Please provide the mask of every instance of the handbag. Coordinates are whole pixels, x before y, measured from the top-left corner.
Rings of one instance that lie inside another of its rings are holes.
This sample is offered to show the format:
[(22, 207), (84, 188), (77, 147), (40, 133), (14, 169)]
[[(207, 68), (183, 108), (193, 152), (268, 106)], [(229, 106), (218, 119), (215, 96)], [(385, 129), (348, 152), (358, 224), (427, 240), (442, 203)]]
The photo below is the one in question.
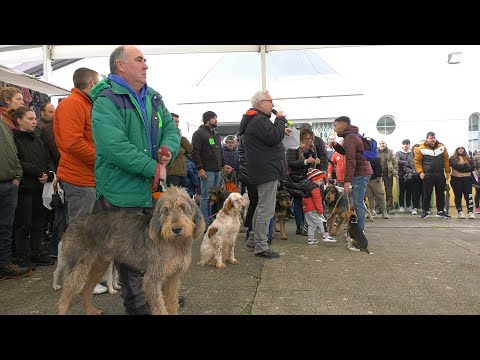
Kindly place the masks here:
[[(63, 205), (64, 201), (64, 190), (60, 186), (59, 182), (55, 180), (57, 180), (56, 174), (54, 172), (54, 178), (52, 182), (48, 182), (44, 184), (42, 196), (43, 206), (50, 210), (55, 209), (51, 207), (53, 202), (55, 206)], [(55, 181), (56, 183), (54, 187)]]
[(419, 179), (419, 175), (417, 174), (411, 173), (407, 173), (406, 175), (405, 173), (404, 180), (407, 182), (415, 181), (415, 180)]

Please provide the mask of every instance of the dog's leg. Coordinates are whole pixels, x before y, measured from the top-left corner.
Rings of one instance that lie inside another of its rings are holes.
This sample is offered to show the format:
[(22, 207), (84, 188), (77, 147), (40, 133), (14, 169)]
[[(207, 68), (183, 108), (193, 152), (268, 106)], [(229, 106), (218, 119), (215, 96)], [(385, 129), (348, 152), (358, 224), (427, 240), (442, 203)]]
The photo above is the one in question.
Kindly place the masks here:
[(328, 224), (328, 231), (331, 236), (335, 236), (338, 234), (333, 232), (335, 231), (333, 229), (336, 216), (335, 210), (334, 210), (330, 213), (329, 217), (330, 216)]
[[(153, 315), (168, 315), (165, 305), (164, 298), (162, 291), (162, 286), (161, 279), (156, 278), (151, 276), (150, 273), (157, 274), (161, 274), (164, 272), (160, 269), (153, 269), (150, 271), (145, 272), (143, 280), (143, 287), (145, 294), (146, 300), (150, 307), (151, 313)], [(177, 304), (178, 306), (178, 299)]]
[(280, 230), (278, 229), (277, 224), (277, 220), (279, 224), (280, 222), (280, 218), (276, 216), (275, 215), (274, 224), (274, 232), (281, 232), (281, 223), (280, 226)]
[(62, 275), (64, 267), (65, 267), (65, 263), (63, 260), (62, 249), (63, 243), (61, 240), (58, 244), (58, 249), (57, 266), (53, 274), (53, 288), (54, 290), (58, 290), (62, 288), (63, 287), (59, 284), (59, 280)]
[(216, 234), (212, 240), (214, 248), (214, 258), (215, 266), (220, 269), (225, 269), (226, 267), (224, 263), (223, 264), (222, 251), (223, 241), (217, 237), (217, 235)]
[(166, 279), (166, 280), (162, 288), (162, 291), (164, 298), (166, 310), (169, 315), (178, 315), (179, 305), (178, 301), (180, 288), (180, 281), (181, 277), (180, 274), (177, 274)]
[(108, 290), (110, 294), (114, 294), (118, 293), (117, 290), (115, 290), (113, 285), (114, 281), (114, 268), (115, 268), (113, 259), (109, 263), (109, 264), (106, 271), (106, 278)]
[(65, 279), (59, 301), (56, 304), (55, 308), (55, 312), (59, 315), (65, 315), (67, 312), (71, 302), (74, 296), (80, 292), (84, 286), (90, 266), (86, 263), (84, 254), (80, 259), (76, 259), (77, 263), (73, 268), (71, 272), (65, 278)]
[(281, 216), (277, 219), (279, 219), (280, 229), (281, 239), (283, 240), (287, 240), (286, 232), (285, 227), (285, 217), (283, 216)]
[(227, 261), (231, 264), (235, 265), (239, 263), (239, 261), (235, 258), (234, 254), (235, 246), (235, 240), (230, 246), (229, 253)]
[(344, 220), (341, 216), (337, 222), (336, 228), (335, 230), (335, 234), (332, 236), (337, 236), (340, 230), (340, 228)]
[(112, 276), (113, 280), (112, 283), (113, 287), (115, 290), (119, 290), (121, 289), (121, 285), (118, 283), (119, 277), (118, 271), (117, 268), (114, 263), (114, 260), (112, 260)]
[(94, 261), (90, 262), (90, 268), (86, 282), (81, 295), (81, 299), (87, 315), (102, 315), (103, 311), (94, 307), (92, 303), (93, 291), (95, 286), (102, 278), (108, 268), (111, 261), (97, 256)]

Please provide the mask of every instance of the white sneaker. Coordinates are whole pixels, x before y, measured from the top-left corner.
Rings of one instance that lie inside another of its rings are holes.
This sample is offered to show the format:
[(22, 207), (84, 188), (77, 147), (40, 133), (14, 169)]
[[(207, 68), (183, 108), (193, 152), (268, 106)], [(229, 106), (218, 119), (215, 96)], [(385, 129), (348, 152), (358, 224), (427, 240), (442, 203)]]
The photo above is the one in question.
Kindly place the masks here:
[(409, 205), (406, 209), (406, 212), (412, 212), (413, 210), (414, 209), (410, 206)]
[(317, 244), (320, 242), (316, 239), (308, 239), (307, 242), (309, 245), (316, 244)]
[(411, 211), (412, 215), (417, 215), (418, 213), (418, 209), (417, 208), (413, 208), (412, 213)]
[(371, 210), (371, 213), (372, 217), (376, 217), (377, 215), (376, 211), (375, 210)]
[(93, 292), (94, 295), (102, 294), (107, 292), (108, 291), (108, 287), (104, 286), (101, 284), (97, 284), (94, 289)]
[(475, 214), (473, 212), (469, 212), (468, 214), (468, 218), (471, 219), (475, 219)]
[(337, 240), (329, 235), (330, 234), (324, 234), (322, 240), (326, 242), (336, 242)]
[(461, 219), (465, 219), (465, 216), (463, 212), (461, 211), (459, 212), (458, 213), (458, 218)]
[(350, 247), (347, 247), (348, 250), (354, 251), (358, 251), (358, 252), (361, 250), (353, 246)]
[(405, 212), (405, 208), (402, 206), (399, 207), (399, 212)]

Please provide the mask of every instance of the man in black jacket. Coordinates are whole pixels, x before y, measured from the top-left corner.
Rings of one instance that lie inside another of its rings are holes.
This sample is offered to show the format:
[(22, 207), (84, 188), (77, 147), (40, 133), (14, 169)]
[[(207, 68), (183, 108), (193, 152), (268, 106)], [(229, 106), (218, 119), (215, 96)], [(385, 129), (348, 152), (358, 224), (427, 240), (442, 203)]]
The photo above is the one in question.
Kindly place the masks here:
[(212, 111), (208, 111), (203, 114), (202, 120), (204, 125), (200, 126), (198, 130), (193, 133), (192, 140), (193, 151), (192, 154), (192, 159), (196, 166), (198, 171), (198, 175), (201, 181), (201, 191), (202, 197), (200, 203), (200, 209), (205, 221), (206, 229), (213, 220), (211, 217), (211, 210), (208, 197), (208, 192), (211, 187), (220, 185), (220, 172), (223, 167), (228, 172), (232, 172), (232, 167), (226, 164), (222, 149), (220, 138), (215, 129), (217, 126), (217, 115)]
[(270, 119), (274, 105), (271, 95), (265, 90), (254, 93), (251, 100), (252, 107), (244, 115), (240, 124), (239, 135), (242, 139), (247, 167), (248, 179), (251, 184), (257, 185), (258, 195), (258, 204), (253, 217), (253, 229), (247, 241), (247, 246), (255, 249), (255, 255), (266, 258), (276, 258), (280, 256), (277, 252), (270, 250), (267, 241), (267, 236), (270, 219), (274, 216), (276, 196), (278, 181), (286, 176), (285, 148), (282, 143), (285, 134), (289, 135), (292, 130), (285, 127), (286, 121), (283, 112), (279, 112), (273, 124)]

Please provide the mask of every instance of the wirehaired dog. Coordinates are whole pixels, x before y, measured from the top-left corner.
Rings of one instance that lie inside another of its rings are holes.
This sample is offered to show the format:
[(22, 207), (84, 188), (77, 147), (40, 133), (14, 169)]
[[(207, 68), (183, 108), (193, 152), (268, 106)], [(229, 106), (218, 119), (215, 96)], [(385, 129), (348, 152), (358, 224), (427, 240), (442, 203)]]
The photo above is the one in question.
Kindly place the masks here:
[(216, 210), (214, 211), (219, 211), (223, 206), (225, 201), (228, 197), (231, 194), (223, 188), (219, 186), (212, 186), (208, 191), (208, 195), (209, 201), (212, 206), (214, 205), (216, 206)]
[(201, 259), (198, 264), (203, 265), (210, 264), (220, 269), (225, 269), (224, 259), (232, 264), (238, 264), (238, 260), (234, 256), (235, 244), (240, 226), (240, 218), (239, 214), (244, 206), (243, 196), (238, 193), (231, 193), (226, 200), (222, 208), (213, 222), (208, 228), (204, 236), (200, 249), (201, 255)]
[(187, 270), (191, 262), (191, 251), (193, 240), (202, 237), (205, 227), (203, 218), (198, 207), (183, 188), (171, 187), (159, 198), (152, 215), (128, 213), (123, 211), (93, 214), (80, 219), (69, 227), (62, 237), (63, 246), (61, 250), (65, 263), (65, 277), (60, 298), (56, 305), (56, 314), (66, 314), (74, 295), (80, 294), (82, 303), (87, 314), (99, 315), (103, 312), (92, 305), (93, 288), (100, 280), (112, 259), (128, 266), (140, 272), (144, 272), (143, 289), (152, 314), (178, 314), (178, 300), (181, 277)]
[(276, 220), (274, 223), (275, 232), (280, 232), (281, 238), (283, 240), (287, 240), (285, 228), (285, 223), (288, 209), (292, 206), (292, 200), (291, 196), (289, 192), (285, 190), (277, 191), (276, 198), (275, 215), (275, 219), (278, 220), (280, 230), (277, 229)]
[(358, 226), (356, 214), (352, 211), (348, 210), (341, 215), (347, 222), (347, 249), (354, 251), (363, 251), (368, 254), (372, 254), (368, 249), (368, 240), (365, 235), (363, 231), (362, 232)]
[[(105, 281), (108, 288), (109, 294), (116, 294), (121, 287), (118, 283), (118, 273), (113, 260), (109, 264), (107, 269), (102, 279), (102, 282)], [(58, 245), (58, 251), (57, 266), (54, 272), (53, 277), (53, 289), (58, 290), (62, 288), (59, 281), (63, 274), (65, 267), (65, 261), (63, 258), (61, 250), (63, 246), (62, 240)]]

